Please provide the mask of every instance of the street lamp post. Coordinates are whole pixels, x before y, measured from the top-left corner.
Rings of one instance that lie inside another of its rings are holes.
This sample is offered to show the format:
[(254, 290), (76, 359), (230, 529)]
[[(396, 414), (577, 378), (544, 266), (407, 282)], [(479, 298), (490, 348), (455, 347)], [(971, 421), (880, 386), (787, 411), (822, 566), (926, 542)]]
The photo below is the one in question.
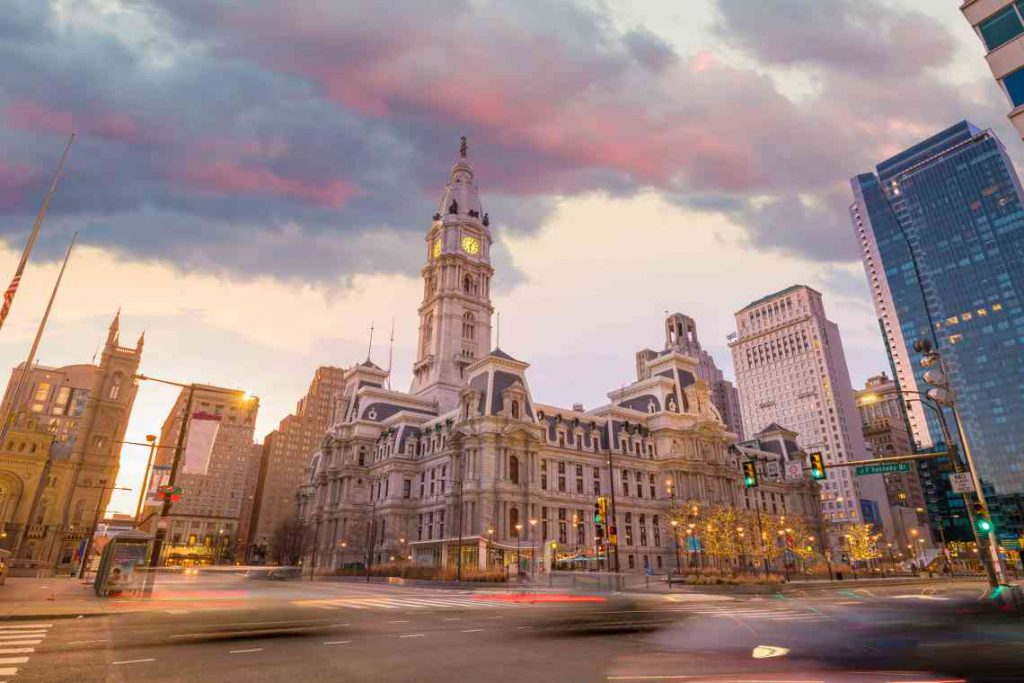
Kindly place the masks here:
[(522, 566), (521, 561), (521, 532), (523, 528), (523, 524), (519, 523), (515, 525), (515, 527), (517, 538), (517, 580), (521, 580), (521, 570)]
[[(924, 395), (940, 406), (948, 406), (951, 411), (963, 451), (966, 467), (966, 471), (970, 474), (977, 498), (983, 510), (987, 512), (989, 508), (976, 465), (973, 460), (970, 443), (960, 416), (955, 396), (949, 384), (948, 375), (943, 358), (937, 350), (933, 350), (932, 343), (927, 339), (920, 339), (914, 345), (914, 350), (923, 354), (920, 364), (925, 369), (937, 364), (937, 367), (926, 371), (924, 375), (925, 382), (934, 387)], [(993, 588), (1006, 583), (998, 553), (998, 543), (994, 526), (990, 524), (987, 533), (989, 550), (986, 565), (990, 583)], [(973, 531), (979, 536), (968, 495), (964, 493), (964, 498)], [(959, 458), (953, 456), (954, 468), (958, 466)], [(944, 428), (944, 437), (948, 433), (948, 429)], [(981, 545), (979, 537), (979, 554)]]
[(140, 485), (140, 491), (135, 518), (136, 528), (140, 523), (140, 519), (151, 470), (156, 449), (156, 444), (157, 436), (152, 434), (147, 434), (144, 439), (149, 443), (150, 448), (146, 467), (142, 481)]
[(538, 520), (534, 519), (529, 519), (530, 531), (530, 543), (531, 551), (529, 576), (534, 580), (536, 579), (536, 535), (535, 531)]
[(681, 575), (681, 566), (679, 542), (678, 531), (678, 521), (674, 519), (670, 521), (675, 547), (675, 556), (677, 568), (677, 572), (676, 573)]

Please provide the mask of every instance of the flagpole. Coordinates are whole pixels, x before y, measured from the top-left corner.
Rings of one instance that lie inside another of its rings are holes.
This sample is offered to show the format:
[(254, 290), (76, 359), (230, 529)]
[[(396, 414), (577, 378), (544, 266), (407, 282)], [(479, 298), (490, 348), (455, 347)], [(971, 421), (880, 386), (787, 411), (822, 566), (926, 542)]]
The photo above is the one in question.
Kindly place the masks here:
[(22, 276), (26, 267), (32, 250), (38, 238), (42, 223), (46, 215), (50, 202), (55, 191), (67, 157), (76, 135), (72, 133), (66, 146), (34, 223), (14, 276), (8, 288), (3, 295), (3, 302), (0, 308), (0, 327), (1, 329), (9, 313)]
[(390, 334), (389, 347), (387, 384), (388, 390), (391, 390), (391, 375), (393, 359), (394, 328), (394, 317), (392, 317), (391, 324), (391, 330)]
[(32, 367), (43, 334), (68, 262), (77, 237), (77, 232), (75, 232), (68, 246), (65, 257), (38, 328), (15, 389), (4, 411), (4, 417), (0, 434), (0, 443), (4, 442), (10, 426), (12, 413), (20, 404), (21, 395)]
[[(69, 243), (63, 262), (35, 336), (28, 358), (20, 376), (12, 397), (12, 401), (8, 405), (4, 415), (2, 430), (0, 434), (0, 443), (4, 443), (11, 423), (10, 414), (13, 407), (19, 405), (19, 397), (29, 374), (37, 350), (73, 248), (77, 238), (77, 231)], [(53, 461), (54, 450), (51, 445), (46, 462), (41, 472), (27, 520), (14, 547), (13, 557), (18, 559), (18, 553), (23, 542), (28, 528), (37, 509), (46, 480)]]

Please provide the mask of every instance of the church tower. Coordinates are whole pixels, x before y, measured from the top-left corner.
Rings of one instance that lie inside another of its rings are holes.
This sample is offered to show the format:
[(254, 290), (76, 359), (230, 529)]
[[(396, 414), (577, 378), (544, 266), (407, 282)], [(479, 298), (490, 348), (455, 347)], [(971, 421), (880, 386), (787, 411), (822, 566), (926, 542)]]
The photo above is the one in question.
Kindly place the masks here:
[(420, 324), (411, 393), (436, 400), (440, 411), (445, 412), (459, 405), (459, 394), (465, 384), (464, 369), (489, 352), (491, 344), (491, 318), (490, 283), (494, 272), (490, 262), (491, 239), (488, 215), (483, 212), (472, 168), (468, 163), (466, 140), (463, 136), (460, 147), (460, 158), (453, 167), (426, 238), (426, 264), (422, 270), (424, 283), (423, 298), (419, 310)]

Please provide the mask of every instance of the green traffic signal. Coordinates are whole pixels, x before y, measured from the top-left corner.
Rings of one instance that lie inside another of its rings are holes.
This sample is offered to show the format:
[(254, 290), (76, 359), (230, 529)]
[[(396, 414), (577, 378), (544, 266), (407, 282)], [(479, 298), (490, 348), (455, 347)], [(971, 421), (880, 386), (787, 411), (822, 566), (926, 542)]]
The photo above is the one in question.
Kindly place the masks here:
[(743, 479), (745, 488), (750, 488), (758, 486), (758, 480), (755, 463), (752, 461), (747, 461), (742, 463)]
[(976, 526), (979, 532), (986, 533), (990, 532), (992, 530), (993, 526), (990, 520), (983, 517), (976, 520)]
[(819, 452), (814, 452), (810, 454), (810, 467), (812, 480), (824, 480), (826, 477), (825, 469), (822, 454)]

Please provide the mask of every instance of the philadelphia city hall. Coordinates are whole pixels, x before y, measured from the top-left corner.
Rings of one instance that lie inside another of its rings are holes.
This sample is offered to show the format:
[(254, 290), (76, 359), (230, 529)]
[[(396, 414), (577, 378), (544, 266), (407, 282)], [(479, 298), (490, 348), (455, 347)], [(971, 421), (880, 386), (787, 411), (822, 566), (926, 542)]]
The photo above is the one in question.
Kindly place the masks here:
[[(697, 343), (693, 319), (677, 314), (666, 319), (664, 350), (637, 353), (637, 382), (607, 394), (609, 403), (593, 409), (555, 407), (534, 401), (528, 380), (529, 364), (492, 345), (491, 221), (483, 209), (464, 141), (425, 238), (422, 303), (412, 384), (408, 393), (386, 389), (388, 373), (368, 360), (345, 371), (332, 426), (311, 458), (298, 497), (299, 515), (314, 539), (303, 561), (324, 572), (355, 563), (403, 563), (453, 567), (461, 551), (462, 567), (547, 569), (614, 568), (616, 556), (621, 571), (669, 571), (695, 547), (669, 521), (681, 507), (724, 506), (815, 520), (818, 514), (817, 487), (807, 478), (793, 432), (775, 425), (741, 443), (725, 422), (702, 366), (713, 362)], [(741, 452), (758, 454), (760, 487), (745, 491), (740, 471)], [(599, 497), (608, 503), (607, 521), (596, 526), (593, 512)]]

